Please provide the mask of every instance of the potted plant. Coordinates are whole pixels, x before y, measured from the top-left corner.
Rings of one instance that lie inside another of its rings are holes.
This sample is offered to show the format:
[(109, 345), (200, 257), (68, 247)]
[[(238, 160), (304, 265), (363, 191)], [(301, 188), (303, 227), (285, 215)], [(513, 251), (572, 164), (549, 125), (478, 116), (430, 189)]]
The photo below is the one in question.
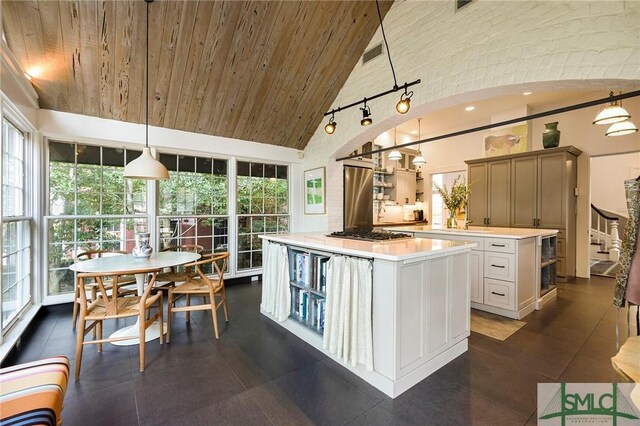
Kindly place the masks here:
[(450, 189), (447, 189), (446, 185), (440, 186), (434, 182), (434, 186), (441, 196), (444, 203), (448, 211), (448, 216), (446, 224), (447, 228), (457, 228), (457, 222), (456, 217), (465, 209), (469, 195), (471, 191), (464, 178), (462, 178), (459, 174), (455, 179)]

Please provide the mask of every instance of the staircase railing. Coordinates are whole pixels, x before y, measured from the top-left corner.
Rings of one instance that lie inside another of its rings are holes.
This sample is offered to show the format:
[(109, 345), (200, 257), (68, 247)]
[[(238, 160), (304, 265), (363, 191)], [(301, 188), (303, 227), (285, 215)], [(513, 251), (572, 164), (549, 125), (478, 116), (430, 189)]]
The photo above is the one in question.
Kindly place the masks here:
[[(606, 213), (592, 204), (591, 203), (591, 208), (595, 215), (592, 215), (592, 228), (596, 230), (596, 241), (598, 244), (602, 244), (600, 240), (603, 234), (610, 239), (608, 250), (609, 254), (609, 260), (617, 262), (619, 258), (621, 243), (619, 236), (619, 222), (620, 218)], [(606, 245), (606, 239), (602, 237), (604, 245)], [(595, 216), (595, 226), (594, 228), (593, 219)]]

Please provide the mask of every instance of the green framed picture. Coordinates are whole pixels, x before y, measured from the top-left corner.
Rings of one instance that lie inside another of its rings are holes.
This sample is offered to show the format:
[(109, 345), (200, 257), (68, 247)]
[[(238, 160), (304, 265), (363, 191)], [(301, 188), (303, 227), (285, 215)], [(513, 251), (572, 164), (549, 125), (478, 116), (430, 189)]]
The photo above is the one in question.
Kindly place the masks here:
[(326, 196), (325, 179), (325, 167), (319, 167), (319, 168), (308, 170), (304, 172), (305, 202), (305, 214), (325, 214), (325, 200)]

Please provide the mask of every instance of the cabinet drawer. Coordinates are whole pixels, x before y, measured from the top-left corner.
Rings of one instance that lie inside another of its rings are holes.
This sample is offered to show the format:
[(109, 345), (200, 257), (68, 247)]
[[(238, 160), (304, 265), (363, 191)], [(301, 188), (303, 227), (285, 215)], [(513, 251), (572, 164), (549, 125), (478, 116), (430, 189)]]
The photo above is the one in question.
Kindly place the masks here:
[(515, 310), (515, 286), (514, 282), (509, 282), (485, 278), (484, 283), (484, 304), (510, 310)]
[(515, 279), (515, 254), (485, 252), (484, 257), (485, 263), (484, 267), (485, 277), (503, 280), (514, 281)]
[(515, 253), (516, 240), (512, 239), (494, 238), (484, 238), (484, 250), (487, 251), (499, 252), (508, 253)]
[(558, 238), (557, 241), (557, 256), (560, 257), (566, 257), (566, 240), (564, 239)]
[(557, 260), (556, 265), (556, 275), (559, 277), (565, 277), (566, 273), (565, 258), (560, 258), (560, 256)]

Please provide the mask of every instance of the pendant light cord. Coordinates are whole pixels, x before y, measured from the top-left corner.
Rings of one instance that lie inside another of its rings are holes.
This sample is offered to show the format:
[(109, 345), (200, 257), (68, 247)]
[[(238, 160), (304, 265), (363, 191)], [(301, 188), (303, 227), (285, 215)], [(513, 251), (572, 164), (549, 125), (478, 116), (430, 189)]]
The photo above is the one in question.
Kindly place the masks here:
[(147, 8), (146, 13), (146, 95), (145, 118), (145, 128), (146, 132), (145, 137), (145, 147), (148, 148), (148, 129), (149, 125), (148, 121), (149, 109), (149, 97), (148, 99), (149, 91), (149, 10), (150, 4), (152, 0), (145, 0)]
[(391, 69), (394, 81), (394, 88), (398, 87), (395, 72), (390, 53), (389, 47), (387, 41), (386, 35), (384, 30), (383, 21), (380, 9), (378, 0), (376, 0), (376, 5), (380, 23), (381, 30), (386, 48), (387, 53)]

